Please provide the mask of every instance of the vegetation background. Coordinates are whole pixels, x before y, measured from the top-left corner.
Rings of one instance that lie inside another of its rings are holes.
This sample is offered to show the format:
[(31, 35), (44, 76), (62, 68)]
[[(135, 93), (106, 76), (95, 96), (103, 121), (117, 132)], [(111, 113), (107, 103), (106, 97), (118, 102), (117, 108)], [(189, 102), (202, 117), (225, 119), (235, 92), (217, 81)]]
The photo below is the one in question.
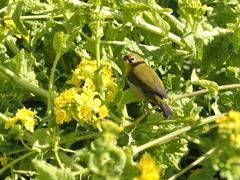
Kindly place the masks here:
[[(209, 179), (240, 179), (240, 115), (239, 111), (240, 93), (239, 89), (240, 67), (239, 59), (240, 55), (240, 5), (238, 0), (171, 0), (167, 1), (149, 0), (91, 0), (87, 1), (67, 0), (3, 0), (0, 5), (0, 130), (0, 178), (5, 180), (14, 179), (98, 179), (107, 179), (111, 180), (126, 179), (142, 180), (153, 179)], [(156, 106), (149, 110), (149, 116), (143, 113), (142, 102), (129, 87), (126, 83), (123, 63), (117, 59), (130, 52), (137, 53), (158, 73), (164, 84), (169, 97), (169, 103), (175, 114), (166, 120)]]

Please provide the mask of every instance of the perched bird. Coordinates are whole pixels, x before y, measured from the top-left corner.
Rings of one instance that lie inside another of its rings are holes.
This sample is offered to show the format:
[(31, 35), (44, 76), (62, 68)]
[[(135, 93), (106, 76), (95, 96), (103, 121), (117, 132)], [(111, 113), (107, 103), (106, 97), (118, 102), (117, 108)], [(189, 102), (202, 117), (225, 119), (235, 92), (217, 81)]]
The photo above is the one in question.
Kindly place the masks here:
[(171, 110), (164, 99), (167, 99), (167, 95), (165, 91), (164, 86), (162, 82), (157, 74), (150, 66), (146, 64), (142, 58), (138, 55), (133, 53), (129, 53), (124, 56), (125, 57), (118, 59), (120, 60), (124, 60), (124, 62), (126, 70), (126, 79), (129, 85), (135, 92), (140, 98), (147, 102), (151, 101), (157, 104), (161, 109), (165, 118), (169, 118), (170, 115), (174, 115), (173, 111)]

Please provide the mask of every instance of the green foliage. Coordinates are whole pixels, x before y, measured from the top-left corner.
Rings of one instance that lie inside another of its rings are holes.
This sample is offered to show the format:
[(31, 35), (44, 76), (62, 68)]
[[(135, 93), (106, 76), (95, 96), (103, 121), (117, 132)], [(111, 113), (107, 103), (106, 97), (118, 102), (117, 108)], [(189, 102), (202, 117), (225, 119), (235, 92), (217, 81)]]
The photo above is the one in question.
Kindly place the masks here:
[(20, 16), (21, 16), (22, 9), (24, 2), (22, 1), (18, 1), (17, 9), (16, 7), (14, 14), (13, 12), (12, 18), (16, 26), (16, 27), (21, 33), (22, 34), (25, 36), (29, 35), (28, 34), (27, 30), (25, 26), (22, 21)]
[(45, 179), (58, 180), (63, 180), (67, 179), (71, 180), (75, 180), (75, 178), (73, 174), (70, 169), (71, 168), (60, 169), (50, 165), (43, 161), (33, 161), (33, 164), (36, 169), (38, 173), (38, 176), (34, 179), (39, 180)]
[[(130, 180), (147, 179), (143, 176), (159, 179), (156, 173), (163, 179), (229, 179), (238, 180), (240, 176), (239, 170), (240, 118), (239, 112), (240, 92), (240, 66), (239, 62), (240, 54), (240, 6), (237, 0), (214, 1), (184, 0), (173, 1), (137, 0), (133, 1), (117, 0), (61, 1), (21, 0), (17, 1), (5, 1), (0, 4), (0, 61), (0, 160), (1, 164), (0, 179), (99, 179)], [(168, 95), (167, 102), (175, 114), (166, 121), (159, 108), (143, 109), (142, 101), (127, 84), (125, 78), (126, 74), (124, 64), (118, 59), (130, 52), (138, 54), (154, 69), (162, 80)], [(189, 165), (194, 161), (195, 165)]]

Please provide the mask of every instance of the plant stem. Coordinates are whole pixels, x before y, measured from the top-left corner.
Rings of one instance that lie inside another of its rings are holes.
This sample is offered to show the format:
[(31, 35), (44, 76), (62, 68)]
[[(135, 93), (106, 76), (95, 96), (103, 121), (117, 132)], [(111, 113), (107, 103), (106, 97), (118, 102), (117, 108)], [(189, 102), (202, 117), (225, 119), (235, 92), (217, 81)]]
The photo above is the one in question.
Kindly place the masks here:
[[(162, 36), (166, 36), (166, 35), (161, 28), (159, 28), (150, 24), (146, 23), (142, 21), (141, 21), (140, 17), (136, 17), (135, 20), (135, 24), (139, 27), (154, 33)], [(185, 47), (185, 43), (184, 45), (181, 41), (181, 38), (170, 32), (167, 35), (168, 39), (183, 47)]]
[(4, 12), (5, 11), (10, 7), (18, 2), (19, 1), (15, 1), (11, 3), (7, 6), (1, 9), (0, 8), (0, 13)]
[(197, 122), (182, 128), (178, 130), (168, 134), (164, 136), (147, 143), (140, 146), (133, 150), (133, 155), (135, 155), (142, 151), (151, 147), (159, 144), (160, 143), (169, 139), (175, 137), (188, 131), (193, 130), (203, 125), (211, 122), (218, 118), (222, 117), (222, 116), (226, 115), (226, 113), (222, 113), (224, 114), (221, 114), (209, 117), (202, 120), (202, 122)]
[[(184, 29), (186, 27), (184, 25), (173, 16), (168, 12), (160, 12), (166, 16), (175, 23), (180, 26), (181, 29)], [(161, 11), (163, 8), (157, 4), (156, 4), (158, 11)]]
[(69, 167), (74, 171), (80, 171), (84, 169), (82, 166), (77, 163), (71, 158), (63, 152), (62, 151), (58, 151), (58, 155), (61, 161), (61, 162), (65, 164)]
[(28, 91), (34, 93), (34, 94), (44, 98), (48, 98), (48, 96), (51, 96), (52, 98), (56, 97), (54, 95), (50, 94), (45, 90), (38, 87), (23, 80), (14, 74), (13, 72), (6, 68), (0, 65), (0, 71), (9, 77), (8, 78), (7, 80), (12, 80), (9, 82), (14, 82), (14, 83), (19, 85)]
[(75, 172), (73, 172), (74, 176), (81, 175), (86, 174), (84, 173), (90, 172), (89, 168), (85, 168), (85, 169)]
[(62, 51), (60, 50), (56, 52), (59, 52), (57, 53), (52, 67), (50, 76), (49, 81), (48, 99), (47, 108), (47, 115), (50, 116), (52, 115), (52, 98), (53, 100), (52, 95), (51, 97), (54, 81), (54, 76), (56, 68), (56, 67), (61, 56)]
[[(29, 16), (21, 16), (21, 19), (41, 19), (56, 18), (61, 18), (64, 16), (62, 15), (51, 16), (47, 15), (33, 15)], [(4, 18), (0, 18), (0, 21), (11, 20), (12, 20), (12, 17), (6, 17)]]
[(114, 114), (111, 110), (108, 105), (108, 103), (104, 102), (102, 103), (107, 107), (108, 111), (109, 114), (112, 119), (118, 123), (121, 124), (123, 123), (123, 119), (121, 119)]
[(1, 123), (5, 123), (9, 120), (8, 119), (4, 114), (0, 113), (0, 121)]
[(1, 169), (0, 170), (0, 175), (7, 169), (11, 167), (18, 162), (28, 157), (29, 156), (33, 155), (33, 154), (37, 153), (37, 150), (32, 150), (34, 151), (29, 151), (31, 152), (24, 154), (26, 155), (21, 156), (18, 158), (14, 160), (6, 165)]
[(168, 179), (169, 180), (173, 180), (177, 178), (178, 177), (183, 174), (190, 169), (195, 166), (208, 157), (214, 152), (215, 148), (210, 149), (207, 153), (206, 153), (199, 158), (188, 166), (173, 176)]
[[(202, 89), (204, 90), (201, 90), (194, 92), (184, 95), (178, 97), (172, 100), (172, 101), (176, 101), (184, 98), (193, 96), (209, 92), (211, 90), (207, 89)], [(155, 106), (148, 110), (146, 115), (146, 113), (145, 113), (140, 116), (132, 125), (134, 125), (138, 124), (141, 120), (145, 118), (147, 114), (151, 113), (152, 111), (158, 108), (158, 105), (155, 105)], [(234, 88), (240, 88), (240, 84), (232, 84), (230, 85), (226, 85), (220, 86), (219, 85), (218, 90), (222, 90)]]
[(15, 55), (18, 54), (19, 50), (19, 49), (16, 45), (12, 38), (14, 37), (11, 36), (7, 36), (6, 38), (6, 42), (9, 47), (11, 50)]
[(203, 36), (208, 37), (216, 36), (220, 34), (224, 34), (223, 35), (232, 32), (230, 30), (221, 28), (217, 28), (215, 29), (211, 30), (213, 31), (203, 31), (202, 34)]
[[(55, 156), (55, 157), (57, 161), (57, 162), (61, 169), (64, 169), (64, 167), (59, 157), (59, 153), (58, 155), (59, 151), (57, 149), (59, 148), (55, 147), (54, 146), (54, 151), (53, 149)], [(53, 145), (56, 146), (58, 145)], [(56, 143), (55, 142), (55, 144), (56, 144)]]
[[(178, 97), (173, 100), (174, 101), (175, 101), (188, 97), (195, 96), (201, 94), (206, 93), (210, 91), (210, 89), (205, 89), (198, 91), (194, 92), (184, 95)], [(240, 88), (240, 84), (232, 84), (230, 85), (226, 85), (220, 86), (219, 85), (218, 90), (222, 90), (234, 88)]]
[[(96, 133), (93, 133), (89, 134), (82, 136), (74, 138), (74, 142), (81, 141), (81, 140), (90, 139), (96, 137)], [(63, 144), (67, 143), (71, 141), (73, 141), (73, 139), (64, 139), (66, 140), (62, 140), (57, 143), (59, 144)], [(48, 146), (48, 148), (50, 147), (52, 146)]]
[[(207, 144), (204, 142), (198, 139), (185, 134), (178, 135), (179, 138), (182, 138), (187, 140), (195, 144), (199, 145), (203, 147), (208, 148)], [(158, 127), (158, 131), (159, 130), (163, 132), (167, 133), (171, 132), (171, 130), (163, 128)]]
[[(147, 23), (143, 22), (138, 15), (134, 20), (135, 21), (134, 24), (138, 27), (142, 28), (149, 31), (162, 36), (167, 36), (170, 40), (183, 47), (186, 45), (181, 42), (181, 38), (169, 32), (167, 35), (162, 31), (162, 29)], [(122, 12), (113, 9), (104, 7), (101, 11), (101, 12), (103, 15), (111, 17), (111, 16), (117, 20), (122, 21), (124, 21), (124, 17), (120, 14)], [(80, 7), (91, 7), (94, 5), (81, 2), (72, 1), (70, 0), (75, 6)], [(99, 11), (99, 7), (98, 5), (95, 11)]]

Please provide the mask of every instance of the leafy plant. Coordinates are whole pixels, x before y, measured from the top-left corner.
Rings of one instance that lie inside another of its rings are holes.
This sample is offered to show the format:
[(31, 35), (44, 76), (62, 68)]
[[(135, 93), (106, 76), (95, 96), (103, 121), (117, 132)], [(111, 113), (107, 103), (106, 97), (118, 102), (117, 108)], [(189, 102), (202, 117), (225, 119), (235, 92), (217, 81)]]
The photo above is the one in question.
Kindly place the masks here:
[[(240, 68), (239, 61), (240, 44), (239, 21), (240, 8), (238, 0), (224, 1), (212, 1), (186, 0), (180, 1), (128, 0), (104, 1), (90, 0), (86, 2), (71, 0), (66, 1), (52, 0), (7, 0), (0, 4), (0, 78), (0, 123), (0, 160), (1, 164), (0, 175), (1, 179), (130, 179), (138, 180), (155, 179), (215, 179), (239, 179), (239, 146), (240, 142), (239, 83)], [(118, 59), (130, 52), (137, 53), (160, 75), (168, 94), (170, 105), (175, 114), (166, 121), (156, 105), (150, 108), (147, 115), (143, 112), (141, 100), (126, 84), (124, 65)]]

